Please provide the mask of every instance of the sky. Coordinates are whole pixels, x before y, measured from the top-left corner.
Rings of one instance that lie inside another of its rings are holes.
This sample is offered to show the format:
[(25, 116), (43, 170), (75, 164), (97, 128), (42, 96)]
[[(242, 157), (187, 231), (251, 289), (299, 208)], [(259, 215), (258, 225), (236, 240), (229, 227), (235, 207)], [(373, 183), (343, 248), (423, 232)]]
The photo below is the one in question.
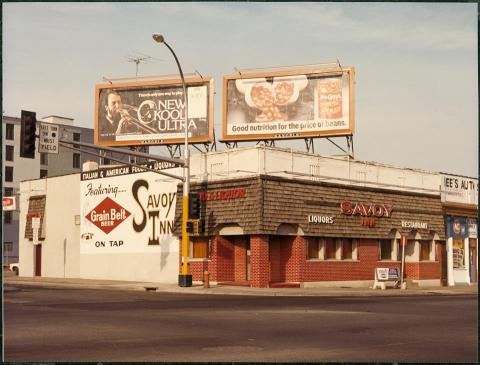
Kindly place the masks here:
[[(54, 115), (73, 118), (76, 126), (94, 128), (95, 85), (105, 83), (103, 78), (135, 77), (136, 65), (128, 59), (144, 55), (152, 58), (138, 65), (138, 76), (147, 76), (178, 73), (175, 61), (166, 47), (153, 41), (152, 33), (162, 33), (179, 58), (184, 73), (198, 72), (215, 80), (214, 126), (217, 140), (222, 136), (222, 76), (235, 73), (234, 68), (284, 66), (339, 61), (343, 66), (355, 66), (355, 132), (353, 139), (355, 159), (378, 162), (390, 165), (478, 177), (478, 80), (477, 3), (321, 3), (301, 2), (263, 3), (259, 2), (117, 3), (2, 3), (2, 40), (3, 114), (19, 118), (21, 110), (35, 111), (38, 118)], [(337, 155), (343, 153), (326, 139), (315, 139), (315, 153)], [(276, 146), (306, 151), (305, 143), (302, 139), (293, 141), (276, 141)], [(346, 138), (333, 138), (334, 142), (345, 148)], [(217, 141), (217, 150), (225, 150), (225, 145)], [(157, 150), (159, 154), (167, 154), (165, 147)], [(255, 144), (240, 142), (239, 147)]]

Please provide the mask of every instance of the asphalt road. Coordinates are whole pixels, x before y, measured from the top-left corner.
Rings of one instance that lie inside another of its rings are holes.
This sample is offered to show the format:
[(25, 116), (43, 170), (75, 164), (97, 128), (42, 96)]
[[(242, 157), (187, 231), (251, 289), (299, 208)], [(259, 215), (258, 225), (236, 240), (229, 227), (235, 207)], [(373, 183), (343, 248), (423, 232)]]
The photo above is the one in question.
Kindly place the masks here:
[(312, 362), (343, 361), (380, 362), (477, 362), (477, 297), (472, 295), (392, 297), (267, 297), (175, 294), (152, 292), (48, 288), (21, 286), (15, 288), (7, 285), (4, 295), (4, 361), (17, 362), (104, 361), (215, 361)]

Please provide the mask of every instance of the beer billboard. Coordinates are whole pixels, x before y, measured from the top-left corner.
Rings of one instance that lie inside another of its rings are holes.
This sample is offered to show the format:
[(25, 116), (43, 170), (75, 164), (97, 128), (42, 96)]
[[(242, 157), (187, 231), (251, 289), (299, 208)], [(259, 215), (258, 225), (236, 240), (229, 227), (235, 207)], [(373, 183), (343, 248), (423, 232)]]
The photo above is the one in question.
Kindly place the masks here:
[[(183, 144), (185, 136), (185, 110), (183, 90), (181, 79), (143, 82), (96, 85), (95, 100), (95, 143), (99, 145), (112, 146)], [(188, 102), (188, 137), (189, 143), (205, 143), (213, 141), (213, 78), (191, 78), (185, 79)]]
[(344, 68), (326, 68), (310, 71), (288, 71), (250, 74), (246, 75), (238, 74), (224, 76), (224, 83), (223, 100), (224, 104), (223, 117), (223, 141), (286, 139), (329, 136), (354, 135), (354, 67)]

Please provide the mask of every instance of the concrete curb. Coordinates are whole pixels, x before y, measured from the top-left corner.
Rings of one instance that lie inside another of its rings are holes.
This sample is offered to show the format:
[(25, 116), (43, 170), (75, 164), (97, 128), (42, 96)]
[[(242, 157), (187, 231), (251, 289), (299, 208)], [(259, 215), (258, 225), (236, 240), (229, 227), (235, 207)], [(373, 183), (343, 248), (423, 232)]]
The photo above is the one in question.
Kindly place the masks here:
[(478, 290), (477, 286), (463, 287), (432, 287), (410, 288), (405, 290), (397, 289), (375, 290), (368, 288), (351, 289), (349, 288), (311, 288), (307, 289), (295, 288), (257, 288), (226, 286), (212, 286), (208, 289), (204, 289), (202, 285), (197, 285), (187, 288), (178, 287), (174, 284), (153, 283), (141, 282), (122, 282), (87, 280), (75, 281), (59, 279), (48, 279), (11, 277), (9, 278), (4, 278), (4, 292), (19, 291), (16, 287), (29, 286), (38, 286), (48, 288), (69, 288), (103, 290), (146, 291), (150, 291), (153, 293), (160, 293), (225, 295), (262, 296), (311, 296), (330, 297), (339, 296), (343, 297), (362, 296), (360, 297), (379, 296), (388, 297), (442, 295), (478, 295)]

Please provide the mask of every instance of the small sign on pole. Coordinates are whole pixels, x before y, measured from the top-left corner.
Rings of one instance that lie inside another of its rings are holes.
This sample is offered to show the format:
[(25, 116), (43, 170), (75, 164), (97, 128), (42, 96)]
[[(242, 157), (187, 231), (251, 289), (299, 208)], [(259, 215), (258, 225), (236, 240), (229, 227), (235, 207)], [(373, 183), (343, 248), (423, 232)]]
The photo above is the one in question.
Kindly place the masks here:
[(39, 243), (39, 237), (40, 219), (39, 217), (32, 217), (32, 231), (33, 229), (32, 240), (34, 245), (38, 245)]
[(40, 123), (39, 140), (39, 153), (45, 153), (58, 154), (58, 145), (59, 137), (58, 139), (59, 131), (59, 126), (54, 124), (46, 123)]
[(2, 199), (2, 203), (3, 211), (15, 211), (16, 209), (16, 201), (14, 196), (12, 197), (3, 197)]

